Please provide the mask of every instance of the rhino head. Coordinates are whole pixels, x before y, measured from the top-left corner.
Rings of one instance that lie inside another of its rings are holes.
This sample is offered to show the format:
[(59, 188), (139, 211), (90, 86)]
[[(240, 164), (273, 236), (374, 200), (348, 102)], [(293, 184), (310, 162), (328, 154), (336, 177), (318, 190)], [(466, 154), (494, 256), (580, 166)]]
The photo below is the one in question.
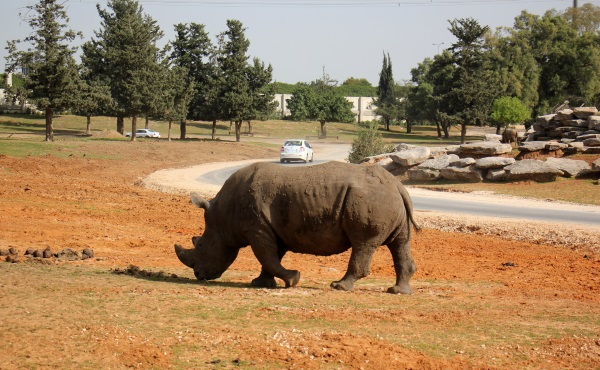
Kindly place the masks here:
[(193, 269), (195, 275), (198, 280), (213, 280), (219, 278), (235, 260), (240, 249), (231, 248), (227, 247), (222, 240), (219, 232), (215, 228), (216, 224), (213, 219), (216, 217), (209, 201), (205, 200), (196, 193), (191, 193), (191, 200), (194, 205), (205, 210), (206, 229), (202, 236), (195, 236), (191, 239), (195, 248), (187, 249), (175, 243), (175, 252), (180, 261), (185, 265)]

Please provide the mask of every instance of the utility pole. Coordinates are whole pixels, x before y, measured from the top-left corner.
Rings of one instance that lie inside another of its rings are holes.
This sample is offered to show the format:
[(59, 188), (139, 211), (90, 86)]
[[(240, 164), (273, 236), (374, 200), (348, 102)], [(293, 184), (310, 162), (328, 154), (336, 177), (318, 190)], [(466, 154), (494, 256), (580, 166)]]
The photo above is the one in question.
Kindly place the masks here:
[(578, 8), (578, 0), (574, 0), (573, 3), (573, 8), (576, 9)]

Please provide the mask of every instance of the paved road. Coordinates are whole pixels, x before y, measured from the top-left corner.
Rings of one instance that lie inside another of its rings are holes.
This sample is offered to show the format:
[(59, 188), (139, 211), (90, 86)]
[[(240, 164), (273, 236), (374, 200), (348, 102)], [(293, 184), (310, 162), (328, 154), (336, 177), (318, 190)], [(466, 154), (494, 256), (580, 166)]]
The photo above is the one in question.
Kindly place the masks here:
[[(415, 210), (426, 210), (457, 214), (464, 214), (517, 219), (574, 223), (600, 226), (600, 207), (586, 207), (580, 206), (566, 207), (562, 204), (547, 202), (525, 202), (517, 204), (518, 200), (498, 202), (492, 195), (487, 198), (481, 195), (472, 197), (463, 194), (459, 196), (451, 193), (429, 192), (421, 190), (416, 190), (409, 189)], [(346, 144), (314, 144), (315, 150), (315, 159), (312, 164), (296, 163), (280, 164), (286, 166), (300, 166), (313, 165), (333, 160), (343, 160), (347, 157), (350, 146)], [(222, 185), (233, 172), (247, 165), (224, 166), (220, 169), (204, 173), (196, 179), (199, 182), (214, 185)], [(267, 160), (274, 163), (279, 163), (279, 159)], [(415, 191), (419, 194), (411, 194)]]

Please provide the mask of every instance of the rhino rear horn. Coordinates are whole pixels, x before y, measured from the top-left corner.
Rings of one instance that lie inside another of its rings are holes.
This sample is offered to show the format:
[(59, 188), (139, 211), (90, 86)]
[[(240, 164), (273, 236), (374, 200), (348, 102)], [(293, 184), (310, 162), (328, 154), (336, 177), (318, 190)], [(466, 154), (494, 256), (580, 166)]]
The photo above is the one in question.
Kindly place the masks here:
[(190, 195), (191, 200), (193, 204), (200, 208), (207, 210), (209, 209), (210, 203), (205, 199), (196, 193), (192, 192)]
[(194, 253), (195, 249), (187, 249), (183, 247), (178, 244), (175, 244), (175, 251), (177, 256), (182, 263), (188, 267), (193, 268), (194, 268), (195, 264), (195, 255)]

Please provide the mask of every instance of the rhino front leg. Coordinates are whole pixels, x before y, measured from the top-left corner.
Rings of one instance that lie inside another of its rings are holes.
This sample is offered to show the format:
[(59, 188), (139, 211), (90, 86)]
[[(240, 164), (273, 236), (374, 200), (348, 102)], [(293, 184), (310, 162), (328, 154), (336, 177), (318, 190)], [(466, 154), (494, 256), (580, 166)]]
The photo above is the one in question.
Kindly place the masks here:
[(410, 247), (410, 237), (408, 240), (396, 239), (389, 244), (388, 247), (392, 255), (395, 270), (397, 279), (396, 284), (387, 290), (388, 293), (397, 294), (412, 294), (412, 289), (409, 283), (410, 279), (416, 270), (416, 266), (412, 257)]
[(331, 283), (331, 288), (339, 290), (349, 291), (353, 291), (355, 282), (360, 279), (369, 275), (371, 263), (375, 248), (365, 245), (358, 247), (353, 247), (347, 271), (344, 277), (340, 280)]
[(262, 279), (256, 282), (264, 282), (264, 279), (273, 276), (283, 280), (286, 288), (293, 287), (297, 285), (300, 279), (300, 272), (296, 270), (286, 270), (281, 264), (281, 260), (276, 243), (261, 241), (257, 242), (251, 243), (251, 247), (256, 257), (262, 266), (262, 270), (261, 275), (256, 279)]
[[(252, 280), (251, 285), (255, 287), (268, 288), (276, 288), (277, 286), (274, 275), (270, 273), (263, 267), (262, 267), (260, 275), (256, 278)], [(283, 258), (286, 252), (286, 250), (282, 248), (278, 248), (278, 256), (280, 263)]]

